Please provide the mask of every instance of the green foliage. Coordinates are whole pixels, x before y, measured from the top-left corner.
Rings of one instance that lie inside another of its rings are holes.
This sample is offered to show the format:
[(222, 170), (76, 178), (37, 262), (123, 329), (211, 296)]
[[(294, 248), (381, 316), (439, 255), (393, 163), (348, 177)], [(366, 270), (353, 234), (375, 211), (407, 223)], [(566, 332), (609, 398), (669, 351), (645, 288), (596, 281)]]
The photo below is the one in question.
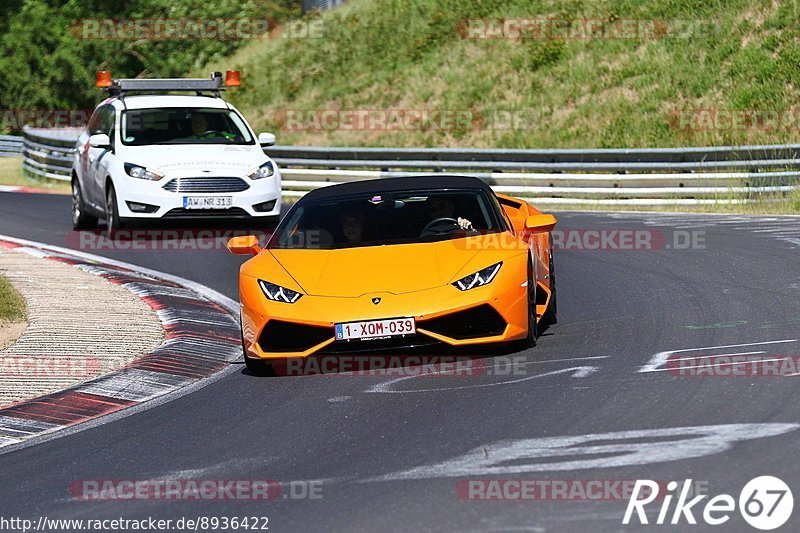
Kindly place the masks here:
[(82, 109), (94, 107), (101, 95), (93, 86), (96, 70), (109, 69), (117, 77), (153, 76), (180, 76), (209, 62), (220, 61), (243, 44), (247, 40), (159, 40), (105, 39), (93, 38), (101, 34), (86, 32), (82, 19), (277, 19), (282, 20), (298, 14), (297, 2), (290, 0), (187, 0), (179, 2), (172, 0), (131, 0), (124, 2), (104, 0), (3, 0), (0, 10), (0, 103), (0, 109)]
[(26, 304), (24, 300), (21, 296), (14, 288), (6, 278), (0, 276), (0, 325), (4, 322), (17, 322), (22, 321), (25, 317)]
[[(679, 112), (700, 109), (775, 111), (797, 109), (800, 98), (800, 10), (798, 2), (753, 2), (749, 0), (492, 0), (351, 0), (342, 8), (319, 15), (325, 35), (320, 39), (286, 39), (248, 44), (226, 60), (209, 64), (217, 69), (230, 62), (244, 69), (245, 87), (230, 96), (258, 128), (274, 129), (283, 143), (351, 145), (553, 147), (665, 146), (796, 142), (800, 131), (788, 129), (688, 129), (678, 127)], [(379, 109), (389, 108), (470, 110), (480, 117), (502, 110), (532, 111), (537, 118), (530, 127), (505, 130), (486, 128), (437, 130), (361, 131), (285, 129), (280, 110)], [(470, 19), (594, 19), (608, 26), (626, 20), (658, 23), (657, 39), (465, 39)]]
[[(70, 22), (85, 17), (143, 18), (278, 17), (298, 16), (296, 0), (128, 0), (2, 0), (0, 27), (10, 28), (0, 38), (0, 108), (83, 108), (93, 106), (99, 97), (92, 80), (97, 68), (109, 68), (117, 76), (207, 75), (208, 71), (242, 68), (244, 87), (228, 95), (258, 129), (274, 129), (283, 143), (354, 145), (555, 147), (663, 146), (797, 142), (798, 129), (690, 129), (679, 127), (681, 112), (701, 109), (766, 112), (799, 109), (800, 88), (800, 3), (741, 0), (372, 0), (349, 0), (343, 7), (321, 14), (309, 13), (300, 24), (320, 23), (323, 37), (265, 39), (252, 42), (224, 41), (131, 42), (82, 40), (70, 33)], [(482, 118), (507, 111), (531, 113), (536, 120), (511, 129), (491, 128), (479, 121), (477, 127), (386, 131), (322, 131), (285, 129), (285, 110), (386, 109), (464, 110)], [(508, 18), (547, 19), (596, 19), (610, 25), (619, 20), (658, 21), (670, 30), (654, 39), (467, 39), (464, 32), (470, 20)]]
[(533, 46), (531, 46), (528, 61), (530, 70), (534, 71), (551, 64), (558, 62), (565, 50), (565, 42), (560, 40), (553, 40), (540, 42), (532, 40)]

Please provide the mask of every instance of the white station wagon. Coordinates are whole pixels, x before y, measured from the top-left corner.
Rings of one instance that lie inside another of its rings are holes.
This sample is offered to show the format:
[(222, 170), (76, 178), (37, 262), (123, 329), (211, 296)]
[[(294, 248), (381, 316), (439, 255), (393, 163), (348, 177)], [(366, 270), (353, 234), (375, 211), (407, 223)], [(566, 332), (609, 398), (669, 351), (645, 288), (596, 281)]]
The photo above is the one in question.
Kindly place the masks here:
[[(98, 105), (77, 142), (72, 169), (72, 220), (75, 230), (95, 227), (99, 218), (106, 219), (109, 232), (119, 230), (137, 221), (178, 218), (277, 219), (281, 208), (281, 176), (277, 166), (261, 148), (275, 144), (275, 136), (268, 132), (257, 136), (238, 110), (219, 96), (222, 89), (240, 84), (238, 72), (229, 70), (223, 83), (222, 73), (215, 73), (208, 79), (126, 79), (112, 80), (108, 72), (98, 72), (98, 86), (109, 91), (110, 97)], [(185, 95), (174, 92), (190, 92), (195, 94)]]

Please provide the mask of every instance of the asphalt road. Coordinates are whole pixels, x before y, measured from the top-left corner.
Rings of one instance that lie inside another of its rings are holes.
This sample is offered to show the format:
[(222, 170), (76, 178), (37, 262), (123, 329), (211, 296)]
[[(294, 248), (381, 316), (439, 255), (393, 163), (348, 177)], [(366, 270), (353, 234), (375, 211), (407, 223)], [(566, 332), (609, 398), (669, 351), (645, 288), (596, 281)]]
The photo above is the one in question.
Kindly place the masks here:
[[(565, 248), (557, 253), (560, 321), (531, 350), (486, 359), (492, 370), (478, 375), (409, 378), (344, 376), (260, 378), (238, 371), (194, 393), (136, 415), (21, 450), (0, 455), (0, 517), (177, 519), (181, 518), (267, 516), (272, 531), (613, 531), (642, 529), (641, 525), (622, 526), (627, 499), (544, 498), (533, 501), (474, 501), (457, 489), (469, 480), (545, 480), (577, 483), (592, 480), (695, 480), (712, 495), (730, 493), (736, 500), (747, 481), (761, 475), (779, 476), (800, 496), (800, 390), (796, 376), (687, 376), (660, 366), (654, 354), (685, 349), (677, 357), (742, 353), (769, 358), (800, 354), (800, 219), (664, 215), (559, 214), (560, 230), (567, 230)], [(321, 498), (265, 501), (79, 501), (70, 496), (69, 485), (79, 480), (139, 480), (178, 478), (214, 480), (275, 480), (302, 493), (295, 481), (321, 481)], [(239, 259), (218, 248), (204, 251), (88, 251), (189, 278), (235, 298)], [(43, 195), (0, 194), (0, 233), (62, 246), (78, 242), (69, 235), (69, 198)], [(594, 245), (590, 231), (636, 230), (653, 244), (646, 250), (578, 250), (580, 243)], [(719, 530), (752, 531), (736, 510)], [(706, 530), (707, 526), (688, 526), (685, 520), (655, 530)], [(646, 507), (650, 522), (657, 520), (660, 501)], [(798, 530), (800, 512), (796, 509), (785, 530)], [(694, 517), (702, 523), (703, 502), (695, 507)], [(506, 371), (510, 357), (517, 357), (510, 376)], [(682, 249), (688, 237), (695, 245)]]

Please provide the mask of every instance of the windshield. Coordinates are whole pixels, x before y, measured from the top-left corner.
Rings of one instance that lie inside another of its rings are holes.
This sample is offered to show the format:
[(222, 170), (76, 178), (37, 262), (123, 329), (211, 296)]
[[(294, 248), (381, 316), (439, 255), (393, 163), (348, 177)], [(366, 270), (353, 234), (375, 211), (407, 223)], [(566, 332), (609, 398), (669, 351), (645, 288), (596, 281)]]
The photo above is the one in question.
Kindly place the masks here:
[(123, 144), (133, 146), (160, 144), (230, 144), (234, 145), (253, 144), (254, 140), (243, 120), (236, 112), (227, 109), (205, 108), (152, 108), (128, 110), (122, 114), (121, 125), (121, 139)]
[(498, 213), (497, 205), (484, 190), (460, 191), (426, 191), (341, 197), (298, 204), (279, 226), (268, 248), (332, 249), (441, 241), (506, 230), (506, 225)]

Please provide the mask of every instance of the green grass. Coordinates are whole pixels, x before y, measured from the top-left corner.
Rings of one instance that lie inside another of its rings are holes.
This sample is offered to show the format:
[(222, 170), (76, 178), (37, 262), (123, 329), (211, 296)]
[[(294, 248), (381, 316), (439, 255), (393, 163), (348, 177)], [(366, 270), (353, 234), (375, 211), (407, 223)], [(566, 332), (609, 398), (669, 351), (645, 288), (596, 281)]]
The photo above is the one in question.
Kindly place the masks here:
[[(228, 95), (259, 131), (275, 131), (281, 144), (356, 146), (556, 148), (656, 147), (798, 143), (800, 112), (782, 127), (688, 129), (681, 121), (699, 110), (794, 113), (800, 100), (800, 3), (744, 0), (557, 0), (352, 0), (343, 7), (305, 20), (319, 20), (324, 37), (313, 39), (279, 39), (249, 43), (227, 59), (196, 70), (240, 68), (244, 86)], [(285, 110), (338, 110), (410, 109), (468, 111), (474, 117), (490, 117), (499, 112), (514, 112), (529, 119), (512, 128), (468, 127), (361, 131), (297, 129), (287, 128)], [(462, 38), (464, 20), (481, 18), (657, 20), (658, 28), (677, 28), (683, 35), (667, 38), (624, 40), (473, 40)], [(745, 206), (701, 206), (690, 210), (737, 212), (800, 212), (800, 193), (775, 202), (765, 201)], [(665, 207), (658, 210), (687, 210), (683, 207)]]
[(9, 323), (19, 322), (25, 319), (25, 312), (26, 308), (24, 300), (21, 296), (5, 278), (0, 275), (0, 324), (4, 322)]
[[(352, 0), (342, 8), (321, 15), (323, 39), (280, 39), (250, 43), (226, 60), (209, 65), (215, 69), (242, 68), (245, 86), (230, 96), (257, 128), (276, 131), (282, 144), (402, 146), (549, 147), (640, 147), (795, 142), (799, 128), (693, 131), (681, 127), (681, 112), (699, 109), (779, 111), (795, 109), (800, 96), (800, 12), (799, 3), (740, 0), (672, 0), (659, 2), (597, 0)], [(476, 116), (491, 116), (494, 111), (530, 113), (532, 120), (513, 129), (477, 127), (402, 131), (286, 131), (282, 110), (389, 109), (468, 110)], [(657, 19), (672, 27), (690, 28), (690, 36), (641, 40), (466, 40), (457, 31), (465, 19), (502, 17), (577, 19)]]
[(22, 168), (22, 158), (14, 157), (0, 157), (0, 185), (19, 186), (28, 187), (66, 194), (70, 193), (70, 183), (42, 178), (31, 178), (25, 175)]

